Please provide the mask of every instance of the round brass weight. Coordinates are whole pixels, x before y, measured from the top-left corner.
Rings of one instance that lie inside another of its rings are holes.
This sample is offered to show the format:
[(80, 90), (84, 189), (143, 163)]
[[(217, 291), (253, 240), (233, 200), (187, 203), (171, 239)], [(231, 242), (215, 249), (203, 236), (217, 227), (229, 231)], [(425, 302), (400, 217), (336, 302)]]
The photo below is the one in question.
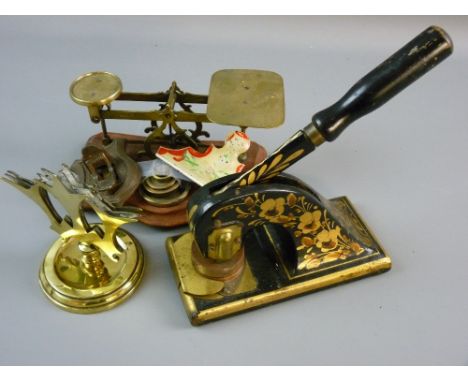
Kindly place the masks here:
[(108, 310), (124, 301), (134, 293), (142, 278), (144, 269), (144, 257), (142, 249), (136, 239), (130, 233), (118, 228), (116, 240), (127, 249), (115, 255), (113, 260), (101, 254), (100, 250), (89, 243), (84, 243), (76, 238), (71, 238), (66, 241), (60, 238), (52, 246), (45, 257), (39, 273), (39, 279), (42, 290), (53, 303), (63, 309), (71, 312), (89, 314)]

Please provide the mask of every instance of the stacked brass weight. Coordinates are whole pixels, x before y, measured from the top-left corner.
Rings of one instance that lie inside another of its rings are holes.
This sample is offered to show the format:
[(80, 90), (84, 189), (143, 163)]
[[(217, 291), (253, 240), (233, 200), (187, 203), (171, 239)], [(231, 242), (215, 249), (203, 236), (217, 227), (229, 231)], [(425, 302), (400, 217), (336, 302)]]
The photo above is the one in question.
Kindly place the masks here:
[[(53, 303), (66, 310), (77, 313), (92, 313), (107, 310), (122, 302), (131, 296), (141, 281), (144, 269), (144, 259), (143, 252), (137, 240), (129, 233), (119, 227), (124, 224), (137, 221), (138, 210), (131, 208), (115, 208), (103, 199), (99, 193), (84, 187), (73, 172), (65, 164), (57, 174), (43, 169), (38, 179), (31, 180), (23, 178), (9, 170), (2, 179), (13, 186), (35, 202), (45, 212), (51, 223), (50, 228), (61, 236), (47, 252), (39, 273), (40, 284), (45, 294)], [(85, 203), (90, 206), (100, 220), (100, 223), (91, 223), (87, 219), (83, 208)], [(52, 202), (51, 195), (65, 208), (66, 215), (60, 215)]]
[(186, 199), (190, 191), (190, 182), (182, 181), (168, 175), (153, 175), (144, 178), (139, 188), (139, 192), (142, 198), (150, 204), (156, 206), (171, 206), (179, 203)]

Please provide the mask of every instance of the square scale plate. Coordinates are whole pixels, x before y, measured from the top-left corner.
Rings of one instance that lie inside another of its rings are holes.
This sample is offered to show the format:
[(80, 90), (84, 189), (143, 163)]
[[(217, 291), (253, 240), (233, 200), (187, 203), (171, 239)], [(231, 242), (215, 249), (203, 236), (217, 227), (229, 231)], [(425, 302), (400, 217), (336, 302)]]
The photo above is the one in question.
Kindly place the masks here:
[(270, 71), (237, 69), (224, 69), (216, 72), (212, 75), (207, 106), (207, 116), (210, 121), (219, 124), (246, 127), (269, 128), (276, 127), (283, 124), (285, 115), (283, 78), (278, 74)]

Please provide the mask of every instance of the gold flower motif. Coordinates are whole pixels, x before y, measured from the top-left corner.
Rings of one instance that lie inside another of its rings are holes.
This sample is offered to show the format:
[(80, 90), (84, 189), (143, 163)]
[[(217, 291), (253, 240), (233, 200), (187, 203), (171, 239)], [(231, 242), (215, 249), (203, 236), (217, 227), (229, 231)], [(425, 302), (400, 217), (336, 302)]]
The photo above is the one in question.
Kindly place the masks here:
[(351, 249), (354, 253), (358, 255), (362, 253), (364, 250), (359, 243), (355, 242), (352, 242), (350, 245)]
[(312, 238), (307, 236), (303, 236), (301, 240), (301, 244), (305, 246), (306, 247), (311, 247), (315, 244), (315, 240)]
[(255, 204), (255, 202), (253, 198), (249, 196), (250, 197), (247, 197), (244, 201), (245, 205), (250, 208), (254, 206)]
[(306, 254), (303, 261), (299, 264), (298, 269), (300, 270), (305, 269), (309, 270), (311, 269), (318, 268), (319, 267), (321, 263), (321, 259), (317, 258), (316, 255), (310, 254)]
[(317, 239), (316, 246), (317, 248), (321, 249), (322, 252), (328, 252), (333, 250), (337, 247), (338, 243), (338, 237), (340, 230), (339, 226), (335, 228), (330, 230), (323, 230), (319, 233), (317, 234), (316, 241)]
[(283, 215), (285, 208), (285, 198), (279, 198), (273, 199), (271, 198), (264, 201), (260, 206), (261, 211), (259, 214), (260, 217), (268, 220), (274, 223), (282, 223), (289, 220), (289, 218)]
[(351, 252), (349, 250), (343, 249), (344, 250), (339, 250), (331, 252), (328, 252), (327, 255), (324, 256), (323, 261), (324, 262), (330, 262), (338, 260), (345, 260)]
[(302, 215), (300, 217), (300, 222), (298, 226), (299, 230), (306, 234), (317, 231), (321, 226), (320, 220), (321, 216), (321, 211), (317, 210), (318, 211), (310, 212), (306, 212)]
[(290, 193), (291, 194), (288, 194), (287, 198), (287, 202), (289, 207), (293, 207), (296, 203), (297, 202), (297, 198), (294, 194)]

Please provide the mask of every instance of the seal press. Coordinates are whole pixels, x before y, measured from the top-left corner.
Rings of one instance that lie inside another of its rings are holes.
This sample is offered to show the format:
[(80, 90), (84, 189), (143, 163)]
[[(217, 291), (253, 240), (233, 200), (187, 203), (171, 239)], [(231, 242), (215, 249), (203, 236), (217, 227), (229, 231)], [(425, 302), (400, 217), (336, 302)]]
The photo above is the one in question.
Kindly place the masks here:
[(346, 197), (327, 199), (293, 176), (283, 173), (287, 168), (313, 151), (324, 142), (335, 140), (352, 122), (378, 108), (451, 54), (454, 47), (449, 37), (440, 27), (429, 27), (360, 80), (336, 103), (314, 115), (311, 123), (295, 134), (263, 161), (241, 175), (230, 175), (209, 183), (195, 192), (188, 203), (188, 211), (190, 232), (167, 239), (166, 245), (178, 287), (191, 322), (195, 325), (320, 289), (388, 270), (392, 267), (390, 260)]

